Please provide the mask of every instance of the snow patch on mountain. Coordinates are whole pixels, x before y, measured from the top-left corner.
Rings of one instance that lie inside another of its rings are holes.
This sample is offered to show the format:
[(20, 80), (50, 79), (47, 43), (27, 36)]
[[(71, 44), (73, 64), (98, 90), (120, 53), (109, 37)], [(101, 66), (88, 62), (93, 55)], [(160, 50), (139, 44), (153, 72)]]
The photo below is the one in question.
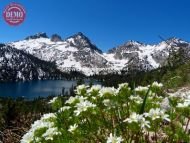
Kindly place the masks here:
[(74, 70), (79, 71), (89, 76), (90, 75), (104, 73), (104, 74), (112, 72), (118, 72), (122, 70), (127, 70), (125, 71), (134, 70), (138, 70), (145, 71), (155, 69), (164, 65), (172, 49), (174, 46), (176, 51), (180, 46), (188, 46), (190, 44), (180, 39), (174, 38), (169, 39), (158, 44), (152, 45), (145, 44), (135, 41), (131, 41), (127, 42), (120, 46), (110, 49), (108, 53), (104, 53), (93, 44), (91, 42), (83, 33), (80, 32), (76, 34), (63, 40), (58, 35), (54, 34), (53, 39), (48, 38), (46, 34), (43, 33), (38, 35), (30, 36), (24, 40), (19, 41), (10, 43), (9, 44), (20, 50), (22, 50), (40, 59), (47, 61), (55, 62), (60, 70), (69, 72)]
[(0, 82), (9, 81), (27, 80), (46, 79), (64, 77), (64, 75), (68, 75), (61, 72), (61, 71), (57, 69), (55, 65), (52, 63), (41, 60), (31, 55), (26, 53), (21, 50), (16, 49), (8, 45), (2, 45), (1, 43), (0, 48)]

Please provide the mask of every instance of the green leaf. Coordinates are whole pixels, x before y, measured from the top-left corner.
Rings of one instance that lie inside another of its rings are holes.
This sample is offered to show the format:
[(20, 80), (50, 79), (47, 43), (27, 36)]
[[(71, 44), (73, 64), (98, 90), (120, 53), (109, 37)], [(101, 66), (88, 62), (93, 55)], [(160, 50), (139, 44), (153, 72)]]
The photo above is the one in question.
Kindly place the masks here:
[(143, 114), (144, 112), (147, 99), (149, 92), (150, 92), (151, 86), (150, 86), (146, 94), (141, 107), (139, 114)]

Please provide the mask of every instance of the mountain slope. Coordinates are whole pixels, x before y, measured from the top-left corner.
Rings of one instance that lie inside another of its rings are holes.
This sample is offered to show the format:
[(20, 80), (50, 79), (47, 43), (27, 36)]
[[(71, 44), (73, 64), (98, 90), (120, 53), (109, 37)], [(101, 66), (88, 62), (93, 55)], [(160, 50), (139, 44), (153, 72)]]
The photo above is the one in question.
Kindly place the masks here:
[(11, 43), (11, 45), (18, 49), (23, 50), (31, 54), (40, 59), (47, 61), (56, 62), (57, 65), (60, 70), (65, 71), (75, 70), (83, 72), (88, 75), (93, 73), (96, 69), (97, 68), (103, 68), (107, 67), (106, 62), (107, 64), (107, 60), (103, 57), (102, 52), (102, 51), (98, 49), (95, 45), (91, 44), (90, 40), (85, 36), (81, 33), (78, 33), (62, 41), (55, 42), (48, 38), (43, 36), (38, 35), (36, 36), (29, 36), (32, 37), (38, 37), (36, 38), (28, 38), (22, 41), (15, 42)]
[[(10, 43), (10, 45), (20, 50), (22, 50), (33, 55), (38, 58), (47, 61), (55, 62), (58, 67), (61, 71), (67, 72), (74, 71), (78, 71), (87, 75), (99, 74), (118, 73), (122, 71), (130, 72), (137, 71), (149, 71), (163, 66), (167, 64), (167, 60), (173, 51), (175, 52), (182, 48), (189, 52), (190, 44), (180, 39), (174, 38), (168, 39), (167, 41), (163, 41), (158, 44), (152, 45), (144, 44), (139, 42), (133, 41), (126, 42), (122, 45), (109, 50), (108, 53), (104, 53), (96, 46), (83, 34), (80, 32), (72, 36), (63, 40), (59, 35), (55, 34), (49, 39), (45, 33), (41, 33), (28, 37), (24, 40), (19, 41)], [(187, 57), (190, 57), (190, 55), (186, 54)]]
[(134, 41), (130, 41), (122, 45), (112, 49), (108, 51), (108, 53), (113, 55), (114, 59), (125, 60), (127, 61), (127, 63), (123, 68), (123, 70), (132, 71), (132, 70), (143, 71), (147, 71), (161, 67), (165, 65), (167, 61), (167, 60), (173, 51), (176, 52), (180, 49), (186, 49), (186, 51), (189, 51), (190, 49), (190, 44), (180, 39), (174, 38), (170, 39), (166, 40), (168, 41), (163, 41), (160, 43), (156, 45), (149, 45)]
[(52, 79), (56, 78), (57, 79), (65, 77), (69, 76), (68, 75), (63, 73), (57, 69), (54, 63), (43, 61), (29, 54), (22, 52), (24, 51), (19, 50), (7, 45), (1, 44), (0, 45), (0, 81), (11, 81), (26, 80), (45, 79)]

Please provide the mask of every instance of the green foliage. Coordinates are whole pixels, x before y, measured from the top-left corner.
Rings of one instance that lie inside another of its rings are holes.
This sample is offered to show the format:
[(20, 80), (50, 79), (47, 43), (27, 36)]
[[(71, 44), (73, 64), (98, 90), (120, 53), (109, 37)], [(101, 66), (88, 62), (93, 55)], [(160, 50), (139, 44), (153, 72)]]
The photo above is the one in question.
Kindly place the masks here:
[[(99, 142), (106, 142), (110, 143), (114, 140), (115, 143), (128, 142), (190, 142), (190, 135), (183, 126), (187, 126), (190, 123), (186, 120), (190, 118), (190, 108), (189, 95), (181, 99), (178, 97), (166, 95), (163, 91), (163, 85), (155, 82), (150, 85), (145, 87), (139, 86), (131, 89), (127, 83), (120, 84), (118, 88), (108, 87), (102, 87), (95, 85), (91, 87), (83, 85), (78, 86), (76, 90), (76, 97), (71, 97), (54, 113), (46, 114), (39, 120), (34, 123), (31, 128), (21, 141), (23, 143), (26, 139), (30, 143), (34, 141), (36, 137), (43, 143), (58, 143), (62, 142), (81, 143), (90, 142), (94, 143)], [(52, 105), (59, 105), (57, 100), (63, 100), (60, 98), (55, 97), (50, 101)], [(162, 104), (165, 98), (168, 98), (170, 107), (166, 109)], [(45, 132), (44, 126), (48, 128)], [(37, 135), (35, 134), (37, 129)]]
[(42, 128), (35, 130), (34, 135), (36, 138), (40, 137), (46, 132), (47, 128), (45, 127), (43, 128)]
[(63, 102), (60, 96), (56, 98), (55, 101), (54, 100), (52, 104), (51, 104), (53, 111), (55, 111), (62, 107), (63, 103), (61, 102)]
[(166, 65), (160, 68), (154, 70), (148, 71), (141, 71), (134, 73), (128, 73), (126, 74), (123, 70), (123, 74), (113, 73), (115, 74), (100, 75), (96, 75), (92, 77), (102, 82), (102, 85), (107, 86), (112, 86), (117, 87), (118, 84), (122, 83), (127, 82), (132, 89), (135, 82), (136, 86), (141, 85), (145, 86), (148, 84), (150, 84), (155, 81), (163, 83), (165, 87), (164, 88), (168, 90), (169, 89), (177, 89), (180, 87), (184, 86), (189, 85), (190, 81), (190, 64), (189, 60), (186, 60), (184, 63), (184, 59), (177, 58), (179, 59), (173, 60), (176, 58), (171, 58), (170, 61), (170, 63), (174, 63), (175, 64)]
[(150, 86), (145, 96), (141, 107), (140, 110), (139, 114), (143, 114), (144, 113), (147, 100), (147, 98), (149, 94), (151, 88)]
[(83, 78), (79, 78), (77, 81), (77, 85), (81, 85), (85, 83)]

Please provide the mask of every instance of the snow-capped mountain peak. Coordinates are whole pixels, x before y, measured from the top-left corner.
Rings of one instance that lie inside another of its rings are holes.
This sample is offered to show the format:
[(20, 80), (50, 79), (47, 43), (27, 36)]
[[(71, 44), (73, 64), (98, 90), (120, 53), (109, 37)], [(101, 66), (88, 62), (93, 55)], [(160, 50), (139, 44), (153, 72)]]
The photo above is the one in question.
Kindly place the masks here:
[[(107, 53), (103, 53), (97, 46), (93, 44), (88, 37), (83, 34), (84, 33), (79, 32), (63, 40), (60, 35), (54, 34), (51, 39), (46, 37), (48, 36), (44, 33), (38, 34), (24, 40), (10, 43), (11, 46), (29, 53), (38, 58), (47, 61), (56, 62), (58, 68), (62, 71), (67, 71), (76, 70), (88, 75), (103, 73), (104, 74), (112, 72), (120, 72), (121, 70), (128, 71), (132, 71), (136, 70), (145, 71), (155, 69), (164, 66), (171, 52), (171, 47), (175, 47), (175, 52), (180, 48), (185, 48), (187, 52), (185, 53), (190, 53), (190, 44), (189, 43), (177, 38), (171, 38), (167, 40), (154, 45), (146, 44), (140, 42), (134, 41), (129, 41), (121, 45), (111, 49)], [(190, 54), (186, 55), (190, 57)]]
[(139, 46), (144, 44), (138, 41), (130, 40), (129, 41), (124, 44), (124, 45), (129, 46)]
[(44, 32), (39, 32), (41, 33), (37, 33), (37, 34), (26, 37), (25, 40), (33, 39), (44, 38), (48, 38), (47, 34)]
[[(101, 53), (103, 52), (99, 49), (93, 44), (91, 42), (85, 35), (81, 33), (78, 33), (64, 40), (61, 40), (55, 41), (44, 36), (44, 34), (40, 34), (32, 36), (31, 37), (24, 40), (19, 41), (10, 43), (10, 45), (16, 48), (24, 51), (31, 54), (40, 59), (42, 59), (46, 61), (56, 62), (57, 65), (60, 70), (65, 71), (76, 70), (86, 74), (87, 75), (93, 74), (97, 67), (98, 68), (105, 68), (107, 67), (106, 62), (107, 64), (107, 60), (106, 60)], [(56, 37), (58, 37), (57, 34)]]
[(53, 34), (51, 37), (51, 41), (54, 42), (58, 42), (62, 41), (62, 40), (61, 36), (57, 34)]
[(92, 43), (89, 38), (82, 33), (83, 32), (79, 32), (75, 34), (74, 35), (69, 37), (64, 40), (64, 41), (69, 43), (70, 45), (71, 46), (78, 47), (79, 50), (85, 48), (91, 48), (91, 49), (96, 51), (100, 53), (101, 53), (103, 52), (99, 49), (98, 49), (96, 45), (92, 44)]

